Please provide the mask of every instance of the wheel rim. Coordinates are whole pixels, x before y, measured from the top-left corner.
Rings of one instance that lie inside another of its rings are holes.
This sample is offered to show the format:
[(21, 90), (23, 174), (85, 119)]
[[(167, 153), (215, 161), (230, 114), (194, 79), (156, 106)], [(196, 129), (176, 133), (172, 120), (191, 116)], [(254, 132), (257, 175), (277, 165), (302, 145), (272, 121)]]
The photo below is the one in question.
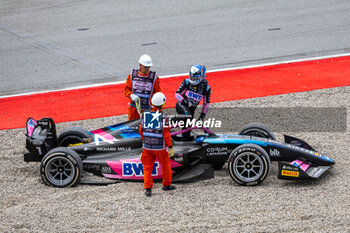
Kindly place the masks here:
[(56, 186), (64, 186), (68, 184), (74, 179), (76, 171), (75, 171), (73, 163), (68, 159), (62, 156), (58, 156), (50, 160), (47, 164), (45, 168), (45, 174), (50, 183)]
[(242, 133), (242, 135), (253, 136), (265, 138), (270, 139), (272, 139), (272, 136), (270, 134), (263, 130), (257, 129), (253, 129), (255, 130), (250, 130)]
[(233, 171), (236, 176), (241, 180), (245, 182), (251, 182), (255, 181), (261, 177), (263, 173), (264, 169), (264, 165), (263, 160), (259, 156), (254, 153), (249, 152), (245, 152), (241, 154), (235, 159), (235, 160), (233, 164)]

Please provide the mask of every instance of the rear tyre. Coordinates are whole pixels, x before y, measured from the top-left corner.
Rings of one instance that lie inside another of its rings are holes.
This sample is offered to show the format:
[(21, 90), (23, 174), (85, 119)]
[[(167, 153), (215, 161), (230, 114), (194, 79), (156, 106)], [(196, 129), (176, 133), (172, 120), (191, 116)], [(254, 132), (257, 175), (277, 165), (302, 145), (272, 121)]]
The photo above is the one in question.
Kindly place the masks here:
[(231, 154), (228, 160), (228, 167), (229, 173), (232, 179), (237, 183), (244, 186), (249, 185), (251, 186), (260, 184), (267, 176), (269, 172), (271, 163), (268, 155), (264, 149), (254, 144), (245, 144), (237, 147)]
[(48, 152), (44, 157), (41, 162), (40, 169), (40, 173), (44, 183), (50, 186), (62, 188), (68, 187), (75, 186), (79, 183), (83, 169), (82, 161), (79, 155), (74, 151), (68, 148), (62, 147), (58, 147)]
[(240, 129), (238, 133), (239, 135), (243, 135), (260, 137), (268, 139), (276, 140), (276, 138), (274, 134), (269, 128), (269, 127), (262, 123), (258, 123), (255, 122), (247, 124)]
[(89, 134), (87, 130), (81, 127), (73, 126), (67, 128), (60, 133), (58, 137), (58, 142), (59, 146), (66, 147), (67, 147), (70, 145), (81, 143), (82, 143), (84, 138), (88, 138), (92, 139), (93, 138), (91, 134)]

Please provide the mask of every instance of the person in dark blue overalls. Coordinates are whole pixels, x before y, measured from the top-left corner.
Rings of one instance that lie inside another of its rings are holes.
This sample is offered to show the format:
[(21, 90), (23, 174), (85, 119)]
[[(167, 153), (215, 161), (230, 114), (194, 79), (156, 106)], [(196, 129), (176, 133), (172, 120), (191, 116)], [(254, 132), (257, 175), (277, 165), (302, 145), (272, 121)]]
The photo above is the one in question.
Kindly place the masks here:
[[(203, 104), (200, 115), (198, 119), (203, 121), (205, 116), (208, 111), (210, 102), (211, 88), (209, 85), (207, 80), (205, 80), (206, 74), (206, 67), (201, 64), (197, 64), (192, 66), (189, 73), (189, 78), (183, 80), (175, 94), (175, 98), (177, 99), (176, 110), (178, 114), (185, 115), (189, 115), (191, 120), (193, 119), (195, 110), (201, 101), (203, 99)], [(190, 132), (188, 132), (182, 135), (186, 137), (190, 136)]]

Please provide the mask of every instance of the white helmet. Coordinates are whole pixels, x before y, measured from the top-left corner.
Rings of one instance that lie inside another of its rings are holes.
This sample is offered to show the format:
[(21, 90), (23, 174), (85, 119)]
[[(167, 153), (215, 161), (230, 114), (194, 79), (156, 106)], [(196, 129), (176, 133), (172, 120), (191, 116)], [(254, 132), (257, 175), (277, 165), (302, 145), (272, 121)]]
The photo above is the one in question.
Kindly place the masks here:
[(195, 64), (197, 65), (192, 66), (190, 71), (189, 74), (189, 82), (193, 85), (198, 85), (206, 76), (206, 67), (204, 65), (200, 64)]
[(139, 63), (143, 65), (144, 66), (149, 67), (153, 66), (152, 60), (150, 56), (146, 54), (142, 55), (139, 59)]
[(161, 106), (166, 102), (166, 98), (164, 94), (160, 92), (158, 92), (154, 94), (151, 101), (153, 105), (157, 107)]

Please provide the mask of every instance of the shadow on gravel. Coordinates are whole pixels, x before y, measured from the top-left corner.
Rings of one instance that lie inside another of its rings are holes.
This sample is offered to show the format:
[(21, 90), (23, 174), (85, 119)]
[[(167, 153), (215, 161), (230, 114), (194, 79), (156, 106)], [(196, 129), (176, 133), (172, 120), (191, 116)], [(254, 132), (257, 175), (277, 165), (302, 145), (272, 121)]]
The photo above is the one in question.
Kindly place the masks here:
[(39, 177), (39, 173), (40, 165), (39, 163), (32, 164), (26, 163), (28, 164), (24, 163), (23, 166), (16, 168), (15, 171), (16, 174), (21, 174), (21, 177)]

